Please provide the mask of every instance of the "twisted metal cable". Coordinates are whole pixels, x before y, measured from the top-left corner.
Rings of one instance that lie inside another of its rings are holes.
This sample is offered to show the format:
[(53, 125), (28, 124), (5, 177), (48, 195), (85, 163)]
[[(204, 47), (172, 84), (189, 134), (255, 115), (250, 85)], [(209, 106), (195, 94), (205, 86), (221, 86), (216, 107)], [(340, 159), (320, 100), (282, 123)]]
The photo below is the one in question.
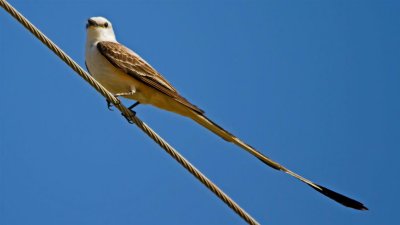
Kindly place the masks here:
[(177, 151), (142, 121), (131, 111), (122, 104), (119, 99), (115, 97), (85, 71), (71, 58), (31, 23), (5, 0), (0, 0), (0, 6), (2, 7), (17, 20), (28, 30), (40, 40), (44, 44), (77, 73), (102, 95), (125, 115), (130, 121), (134, 123), (160, 146), (194, 176), (216, 195), (237, 214), (248, 223), (253, 225), (260, 224), (227, 195), (217, 186), (197, 169)]

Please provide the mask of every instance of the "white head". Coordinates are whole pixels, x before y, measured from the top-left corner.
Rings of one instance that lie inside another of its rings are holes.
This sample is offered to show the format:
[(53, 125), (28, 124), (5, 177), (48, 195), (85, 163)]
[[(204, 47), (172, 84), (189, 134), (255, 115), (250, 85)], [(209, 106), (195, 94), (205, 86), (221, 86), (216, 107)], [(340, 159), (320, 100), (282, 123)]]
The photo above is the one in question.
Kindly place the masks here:
[(86, 26), (87, 34), (87, 43), (92, 43), (100, 41), (116, 41), (115, 35), (112, 26), (111, 22), (106, 19), (107, 18), (101, 17), (93, 17), (89, 18)]

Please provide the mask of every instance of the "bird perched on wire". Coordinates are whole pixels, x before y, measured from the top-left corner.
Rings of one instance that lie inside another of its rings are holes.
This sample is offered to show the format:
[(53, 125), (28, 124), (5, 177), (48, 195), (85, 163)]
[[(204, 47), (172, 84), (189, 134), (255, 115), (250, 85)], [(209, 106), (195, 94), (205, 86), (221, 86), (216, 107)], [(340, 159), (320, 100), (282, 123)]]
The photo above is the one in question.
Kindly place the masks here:
[(128, 109), (132, 109), (139, 104), (149, 104), (168, 111), (176, 113), (191, 119), (227, 141), (233, 143), (256, 157), (264, 163), (277, 170), (282, 171), (298, 179), (324, 195), (348, 207), (360, 210), (368, 210), (362, 203), (345, 196), (315, 183), (293, 172), (276, 162), (272, 160), (221, 127), (205, 116), (204, 111), (199, 108), (180, 95), (178, 91), (159, 73), (148, 63), (132, 50), (117, 42), (111, 22), (103, 17), (93, 17), (87, 20), (87, 34), (85, 60), (86, 66), (90, 74), (107, 89), (116, 96), (120, 96), (138, 101)]

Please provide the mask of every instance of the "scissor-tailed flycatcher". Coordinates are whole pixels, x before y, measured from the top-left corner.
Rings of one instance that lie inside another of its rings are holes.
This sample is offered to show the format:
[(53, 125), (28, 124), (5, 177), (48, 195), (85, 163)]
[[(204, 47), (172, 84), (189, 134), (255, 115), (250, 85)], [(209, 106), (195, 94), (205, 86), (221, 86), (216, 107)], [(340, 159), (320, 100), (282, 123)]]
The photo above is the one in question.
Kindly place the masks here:
[(363, 204), (357, 201), (335, 192), (317, 184), (293, 172), (276, 162), (267, 157), (252, 147), (230, 133), (206, 117), (203, 111), (181, 96), (173, 86), (159, 73), (137, 54), (128, 48), (117, 42), (111, 23), (106, 19), (102, 17), (93, 17), (88, 20), (87, 29), (86, 54), (86, 66), (92, 76), (114, 95), (136, 100), (138, 102), (133, 107), (139, 104), (150, 104), (162, 109), (173, 112), (192, 119), (212, 132), (229, 142), (233, 143), (247, 151), (272, 168), (282, 171), (298, 179), (324, 195), (348, 207), (360, 210), (368, 210)]

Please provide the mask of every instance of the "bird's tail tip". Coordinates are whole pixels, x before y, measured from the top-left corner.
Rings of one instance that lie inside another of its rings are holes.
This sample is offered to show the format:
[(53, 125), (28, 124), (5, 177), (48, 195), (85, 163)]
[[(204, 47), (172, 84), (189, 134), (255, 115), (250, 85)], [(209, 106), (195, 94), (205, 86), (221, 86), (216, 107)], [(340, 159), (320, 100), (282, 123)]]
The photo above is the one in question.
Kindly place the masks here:
[(237, 145), (250, 153), (269, 166), (277, 170), (283, 171), (305, 183), (322, 194), (343, 205), (354, 209), (361, 210), (369, 210), (362, 203), (357, 201), (312, 182), (289, 170), (261, 153), (254, 148), (239, 139), (206, 117), (205, 115), (195, 113), (190, 117), (200, 124), (224, 139)]
[(320, 185), (316, 184), (315, 185), (319, 187), (317, 188), (311, 185), (308, 185), (322, 194), (328, 197), (345, 206), (358, 210), (364, 211), (369, 210), (364, 204), (360, 202), (345, 196), (329, 189)]

